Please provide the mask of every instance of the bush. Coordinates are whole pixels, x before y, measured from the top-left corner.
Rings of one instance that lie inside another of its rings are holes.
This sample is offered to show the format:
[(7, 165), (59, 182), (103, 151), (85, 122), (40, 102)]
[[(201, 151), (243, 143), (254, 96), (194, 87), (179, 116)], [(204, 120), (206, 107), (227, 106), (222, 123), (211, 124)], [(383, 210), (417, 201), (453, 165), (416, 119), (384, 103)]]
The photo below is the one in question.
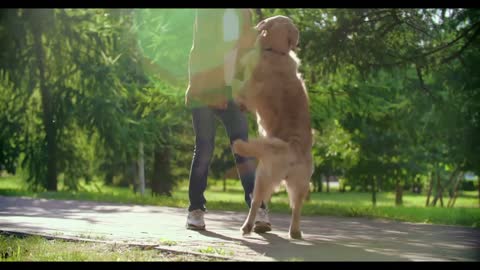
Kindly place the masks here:
[(475, 186), (473, 181), (462, 181), (461, 186), (461, 190), (468, 191), (473, 191), (475, 190)]

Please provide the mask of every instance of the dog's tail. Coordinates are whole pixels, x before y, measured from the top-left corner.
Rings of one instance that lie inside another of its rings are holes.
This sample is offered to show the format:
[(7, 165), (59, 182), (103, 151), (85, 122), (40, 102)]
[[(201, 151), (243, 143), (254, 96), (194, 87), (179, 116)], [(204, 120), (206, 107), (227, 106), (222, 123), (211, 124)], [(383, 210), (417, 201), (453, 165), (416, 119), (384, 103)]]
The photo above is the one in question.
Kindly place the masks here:
[(237, 154), (248, 157), (252, 157), (261, 158), (267, 155), (279, 155), (288, 153), (289, 149), (289, 144), (286, 142), (277, 138), (255, 138), (257, 139), (252, 139), (247, 142), (240, 140), (236, 140), (233, 144), (233, 151)]

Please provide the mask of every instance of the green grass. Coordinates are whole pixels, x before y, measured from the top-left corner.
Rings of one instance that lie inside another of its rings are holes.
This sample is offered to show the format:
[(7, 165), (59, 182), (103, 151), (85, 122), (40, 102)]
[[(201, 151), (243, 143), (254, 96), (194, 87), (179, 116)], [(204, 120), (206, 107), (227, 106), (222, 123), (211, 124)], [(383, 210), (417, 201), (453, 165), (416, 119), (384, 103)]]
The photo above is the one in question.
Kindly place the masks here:
[[(383, 192), (377, 193), (377, 207), (372, 207), (370, 193), (354, 192), (348, 192), (342, 193), (332, 190), (332, 192), (312, 193), (310, 201), (306, 203), (302, 211), (302, 215), (322, 215), (337, 216), (383, 218), (410, 222), (455, 225), (459, 225), (480, 228), (480, 209), (478, 205), (478, 191), (461, 191), (454, 208), (438, 207), (424, 207), (426, 198), (425, 194), (415, 194), (408, 192), (404, 192), (403, 200), (404, 204), (398, 207), (394, 205), (395, 196), (394, 192)], [(160, 196), (152, 197), (148, 188), (144, 197), (133, 193), (131, 189), (126, 188), (106, 186), (99, 182), (89, 184), (81, 183), (79, 191), (73, 192), (62, 191), (54, 192), (34, 192), (26, 190), (25, 185), (19, 177), (0, 177), (0, 195), (11, 196), (25, 196), (39, 198), (84, 200), (149, 205), (168, 206), (186, 208), (188, 204), (188, 196), (187, 183), (180, 183), (178, 188), (173, 192), (172, 197)], [(208, 209), (215, 210), (247, 211), (242, 188), (239, 181), (229, 180), (227, 184), (227, 192), (223, 192), (222, 181), (209, 180), (209, 187), (205, 193)], [(283, 190), (273, 195), (269, 206), (272, 213), (290, 213), (287, 195)], [(444, 197), (444, 204), (448, 202), (448, 197)]]
[(198, 250), (198, 252), (206, 254), (220, 255), (225, 256), (230, 255), (228, 256), (233, 256), (234, 254), (232, 251), (228, 252), (221, 248), (207, 247), (206, 248), (202, 248)]
[(176, 244), (178, 243), (172, 240), (164, 239), (160, 239), (160, 243), (163, 245), (172, 246), (178, 245)]
[(0, 234), (0, 261), (97, 261), (205, 261), (220, 260), (201, 256), (191, 255), (175, 254), (153, 249), (143, 250), (138, 247), (130, 247), (126, 245), (111, 244), (87, 242), (75, 242), (59, 240), (48, 240), (39, 236), (19, 237), (11, 235), (4, 235)]

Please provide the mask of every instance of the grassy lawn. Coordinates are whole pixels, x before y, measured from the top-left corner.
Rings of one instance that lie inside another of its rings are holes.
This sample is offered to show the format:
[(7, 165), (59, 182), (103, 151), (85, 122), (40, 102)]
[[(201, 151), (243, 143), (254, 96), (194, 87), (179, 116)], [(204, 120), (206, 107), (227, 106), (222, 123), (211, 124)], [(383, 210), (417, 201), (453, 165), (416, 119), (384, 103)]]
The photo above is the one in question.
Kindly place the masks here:
[[(303, 215), (320, 215), (381, 218), (412, 222), (469, 226), (480, 228), (480, 209), (478, 205), (478, 193), (474, 191), (469, 192), (463, 191), (458, 198), (454, 208), (438, 207), (424, 207), (426, 198), (425, 194), (416, 194), (405, 191), (403, 197), (404, 205), (399, 207), (394, 205), (395, 194), (391, 192), (382, 192), (377, 194), (377, 207), (372, 207), (370, 193), (352, 192), (341, 193), (334, 190), (331, 192), (313, 193), (302, 211)], [(138, 194), (134, 194), (131, 189), (118, 187), (110, 187), (98, 182), (88, 184), (82, 183), (79, 190), (75, 192), (62, 191), (60, 186), (60, 192), (34, 192), (26, 190), (25, 185), (19, 177), (0, 177), (0, 195), (9, 196), (25, 196), (39, 198), (84, 200), (177, 207), (186, 208), (188, 204), (188, 198), (187, 183), (180, 183), (173, 193), (171, 197), (160, 196), (152, 197), (148, 189), (143, 197)], [(241, 186), (239, 181), (229, 180), (227, 184), (227, 192), (223, 192), (222, 182), (211, 180), (205, 195), (208, 201), (207, 206), (209, 210), (226, 210), (247, 211)], [(290, 213), (287, 195), (284, 191), (280, 191), (273, 196), (269, 206), (272, 213)], [(444, 197), (444, 203), (448, 203), (448, 197)]]
[(48, 240), (39, 236), (19, 237), (11, 235), (0, 234), (0, 261), (97, 261), (205, 261), (220, 260), (201, 256), (177, 254), (170, 253), (153, 249), (143, 250), (138, 247), (130, 247), (126, 245), (121, 245), (87, 242), (75, 242), (59, 240)]

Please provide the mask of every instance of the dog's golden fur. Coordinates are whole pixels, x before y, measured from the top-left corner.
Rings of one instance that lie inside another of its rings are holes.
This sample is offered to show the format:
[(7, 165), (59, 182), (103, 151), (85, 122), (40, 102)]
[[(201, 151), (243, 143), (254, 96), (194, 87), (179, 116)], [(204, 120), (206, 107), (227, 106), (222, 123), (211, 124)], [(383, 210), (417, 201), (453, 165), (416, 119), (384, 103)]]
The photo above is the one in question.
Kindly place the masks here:
[(246, 72), (245, 81), (234, 86), (234, 95), (237, 101), (257, 116), (258, 127), (261, 137), (246, 141), (236, 140), (233, 145), (234, 152), (241, 155), (255, 157), (260, 161), (257, 167), (254, 193), (249, 214), (242, 228), (244, 233), (251, 232), (256, 213), (262, 201), (267, 201), (276, 187), (285, 180), (292, 210), (292, 216), (289, 234), (291, 238), (301, 238), (300, 223), (301, 208), (309, 192), (309, 184), (313, 169), (311, 149), (312, 145), (312, 138), (308, 96), (302, 79), (298, 71), (299, 61), (292, 49), (297, 46), (298, 38), (298, 31), (289, 17), (275, 16), (261, 22), (256, 26), (259, 33), (256, 50), (252, 51), (241, 60)]

